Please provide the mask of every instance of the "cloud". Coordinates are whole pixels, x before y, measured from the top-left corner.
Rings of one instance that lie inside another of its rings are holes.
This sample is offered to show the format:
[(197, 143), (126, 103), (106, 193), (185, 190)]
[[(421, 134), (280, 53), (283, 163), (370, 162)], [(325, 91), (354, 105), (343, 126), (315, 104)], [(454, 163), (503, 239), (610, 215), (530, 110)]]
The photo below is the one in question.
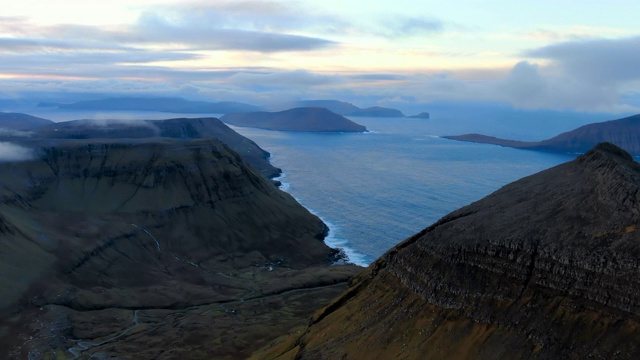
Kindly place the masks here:
[(226, 83), (238, 86), (247, 86), (256, 90), (265, 91), (286, 88), (297, 89), (318, 86), (335, 85), (344, 81), (338, 76), (318, 74), (304, 70), (295, 70), (293, 71), (275, 71), (268, 73), (239, 73), (231, 76), (227, 79)]
[(29, 137), (33, 135), (33, 133), (28, 131), (24, 131), (18, 130), (1, 128), (0, 126), (0, 136), (15, 137)]
[(503, 92), (506, 99), (518, 106), (529, 108), (573, 109), (592, 111), (630, 111), (634, 106), (624, 100), (626, 95), (640, 84), (640, 70), (636, 59), (640, 58), (640, 36), (616, 39), (598, 39), (567, 41), (527, 51), (523, 54), (529, 58), (545, 60), (545, 66), (538, 66), (528, 62), (521, 62), (515, 66), (506, 81), (499, 86), (498, 90)]
[(566, 73), (574, 76), (596, 81), (610, 83), (640, 79), (640, 68), (636, 62), (640, 57), (640, 36), (617, 39), (599, 39), (565, 42), (527, 51), (524, 55), (530, 57), (551, 60)]
[(13, 162), (30, 160), (34, 158), (33, 150), (13, 143), (7, 142), (0, 142), (0, 162)]
[(281, 33), (251, 30), (222, 28), (214, 21), (202, 21), (198, 18), (191, 18), (181, 15), (176, 18), (165, 17), (156, 13), (150, 12), (144, 14), (139, 20), (135, 31), (137, 36), (136, 41), (143, 43), (172, 43), (183, 44), (191, 49), (204, 50), (241, 50), (261, 52), (306, 51), (336, 45), (334, 41), (313, 37)]
[(436, 33), (444, 30), (444, 25), (440, 20), (422, 17), (403, 17), (399, 16), (392, 20), (384, 22), (386, 28), (384, 32), (387, 36), (396, 37), (414, 36), (423, 35), (429, 33)]
[[(240, 2), (236, 3), (225, 3), (203, 7), (188, 6), (147, 11), (142, 13), (136, 23), (125, 26), (98, 27), (72, 24), (40, 25), (30, 23), (27, 19), (15, 18), (0, 24), (0, 49), (5, 51), (27, 53), (31, 52), (62, 51), (81, 51), (85, 50), (104, 51), (148, 52), (152, 55), (158, 51), (163, 52), (179, 50), (241, 50), (267, 53), (289, 51), (306, 51), (338, 45), (334, 41), (284, 31), (305, 21), (292, 12), (286, 16), (276, 11), (271, 11), (271, 16), (263, 16), (256, 10), (267, 8), (265, 4), (258, 5), (257, 2)], [(149, 51), (149, 45), (160, 46), (159, 50)], [(273, 3), (271, 7), (276, 8), (277, 3)], [(278, 26), (278, 24), (287, 24), (290, 26)], [(246, 6), (245, 12), (239, 11)]]

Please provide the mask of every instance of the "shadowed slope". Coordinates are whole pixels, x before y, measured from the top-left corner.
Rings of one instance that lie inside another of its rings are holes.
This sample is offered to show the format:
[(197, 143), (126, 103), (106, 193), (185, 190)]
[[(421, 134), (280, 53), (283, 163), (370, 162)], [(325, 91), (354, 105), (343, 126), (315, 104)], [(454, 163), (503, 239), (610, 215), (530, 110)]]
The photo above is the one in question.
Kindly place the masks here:
[(540, 359), (591, 358), (637, 359), (640, 355), (640, 279), (637, 272), (640, 267), (640, 165), (622, 150), (610, 144), (601, 144), (578, 159), (514, 182), (479, 201), (455, 211), (386, 253), (353, 281), (349, 290), (317, 315), (305, 333), (271, 350), (269, 357), (312, 359), (340, 358), (345, 359), (496, 359), (533, 358)]
[[(19, 358), (50, 356), (54, 353), (77, 353), (129, 357), (138, 359), (231, 357), (242, 358), (246, 352), (285, 332), (341, 289), (339, 285), (353, 274), (354, 268), (328, 266), (338, 253), (322, 242), (327, 227), (289, 196), (245, 164), (241, 157), (217, 140), (180, 141), (156, 139), (132, 144), (112, 140), (87, 144), (70, 144), (44, 148), (38, 160), (0, 165), (0, 335), (0, 355)], [(207, 329), (216, 323), (217, 333), (239, 330), (234, 341), (219, 343)], [(293, 299), (291, 292), (307, 303), (286, 303), (283, 299)], [(269, 318), (281, 313), (282, 322), (272, 323)], [(244, 309), (243, 321), (238, 321), (237, 309)], [(124, 336), (117, 335), (131, 327)], [(246, 315), (256, 313), (255, 319)]]

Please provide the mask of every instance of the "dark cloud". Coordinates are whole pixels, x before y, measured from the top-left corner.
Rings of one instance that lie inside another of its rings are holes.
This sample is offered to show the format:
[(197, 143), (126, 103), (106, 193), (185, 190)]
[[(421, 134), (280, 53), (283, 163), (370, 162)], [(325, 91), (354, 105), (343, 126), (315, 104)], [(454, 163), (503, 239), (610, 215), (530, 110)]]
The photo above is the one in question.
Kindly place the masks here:
[(210, 20), (205, 22), (180, 16), (178, 20), (166, 18), (156, 13), (145, 13), (140, 19), (134, 31), (136, 40), (140, 43), (148, 42), (155, 43), (171, 43), (182, 44), (192, 49), (205, 50), (240, 50), (261, 52), (306, 51), (335, 45), (335, 42), (319, 38), (282, 33), (250, 30), (226, 28), (222, 28), (214, 21)]
[(583, 110), (587, 111), (613, 109), (619, 104), (620, 91), (614, 87), (603, 83), (590, 81), (590, 79), (571, 76), (562, 73), (558, 74), (543, 74), (539, 66), (524, 61), (515, 65), (507, 79), (497, 83), (495, 90), (497, 94), (502, 95), (503, 99), (516, 106), (527, 109), (564, 109)]
[[(139, 52), (145, 50), (152, 54), (156, 51), (148, 51), (148, 45), (160, 46), (163, 53), (169, 50), (237, 50), (267, 53), (290, 51), (306, 51), (337, 45), (334, 41), (282, 31), (292, 25), (291, 20), (302, 21), (292, 13), (285, 16), (284, 10), (271, 10), (271, 16), (262, 16), (257, 10), (267, 8), (260, 2), (240, 2), (204, 8), (199, 11), (194, 7), (175, 8), (162, 12), (153, 10), (143, 13), (135, 24), (121, 27), (96, 27), (84, 25), (63, 24), (55, 25), (36, 25), (23, 18), (10, 18), (0, 24), (0, 33), (12, 35), (0, 38), (0, 50), (7, 52), (67, 51), (71, 50), (120, 51)], [(270, 4), (275, 9), (277, 4)], [(241, 18), (236, 22), (236, 15)]]
[(601, 82), (612, 83), (640, 79), (640, 67), (637, 60), (640, 59), (640, 36), (620, 39), (600, 39), (565, 42), (527, 51), (524, 56), (551, 60), (566, 73), (574, 76)]
[(165, 16), (177, 23), (188, 23), (192, 26), (203, 27), (213, 26), (224, 29), (238, 29), (265, 32), (289, 33), (304, 30), (318, 32), (333, 33), (339, 31), (347, 31), (351, 26), (351, 22), (343, 19), (337, 14), (328, 14), (322, 10), (305, 7), (299, 2), (284, 2), (265, 0), (236, 0), (228, 1), (204, 2), (184, 5), (177, 7), (156, 8), (153, 12), (156, 16)]

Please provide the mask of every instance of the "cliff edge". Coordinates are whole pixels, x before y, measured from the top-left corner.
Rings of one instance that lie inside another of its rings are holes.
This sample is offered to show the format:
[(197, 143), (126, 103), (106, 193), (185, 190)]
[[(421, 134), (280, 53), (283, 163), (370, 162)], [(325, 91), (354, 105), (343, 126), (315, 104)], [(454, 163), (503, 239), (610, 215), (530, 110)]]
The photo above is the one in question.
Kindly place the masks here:
[(354, 359), (523, 359), (570, 359), (599, 358), (634, 359), (640, 357), (640, 236), (640, 166), (624, 150), (604, 142), (575, 160), (508, 184), (487, 197), (451, 213), (424, 230), (394, 247), (353, 280), (349, 289), (325, 309), (317, 313), (305, 332), (260, 355), (266, 358), (324, 359), (331, 358)]

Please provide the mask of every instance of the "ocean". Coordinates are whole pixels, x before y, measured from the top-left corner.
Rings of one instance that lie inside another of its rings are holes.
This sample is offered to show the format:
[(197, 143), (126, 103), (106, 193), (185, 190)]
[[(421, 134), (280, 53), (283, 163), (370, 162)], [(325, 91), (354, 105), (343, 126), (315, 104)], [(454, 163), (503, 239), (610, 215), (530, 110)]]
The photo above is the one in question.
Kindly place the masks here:
[(612, 116), (566, 116), (558, 118), (521, 119), (494, 117), (487, 119), (448, 117), (437, 117), (428, 120), (401, 118), (375, 118), (355, 117), (351, 119), (368, 127), (369, 133), (297, 133), (233, 127), (236, 131), (250, 138), (272, 154), (271, 162), (284, 170), (283, 188), (329, 225), (331, 231), (326, 241), (329, 246), (343, 248), (353, 263), (366, 266), (395, 245), (433, 223), (448, 213), (483, 197), (511, 182), (575, 158), (578, 154), (555, 154), (448, 140), (439, 136), (476, 132), (522, 140), (540, 140), (591, 122), (609, 120)]
[[(271, 162), (283, 170), (282, 187), (312, 212), (321, 217), (330, 228), (327, 244), (344, 249), (351, 262), (366, 266), (399, 242), (428, 226), (453, 210), (480, 199), (510, 182), (573, 159), (578, 154), (556, 154), (506, 148), (497, 146), (460, 142), (439, 138), (443, 135), (455, 135), (473, 132), (519, 140), (542, 140), (585, 124), (613, 119), (621, 116), (606, 114), (588, 114), (500, 109), (467, 109), (451, 106), (439, 108), (431, 119), (353, 117), (352, 120), (368, 127), (368, 133), (299, 133), (232, 127), (236, 131), (253, 140), (272, 155)], [(219, 116), (219, 114), (176, 114), (141, 112), (77, 112), (38, 108), (17, 110), (57, 121), (85, 118), (156, 119), (183, 117)]]

